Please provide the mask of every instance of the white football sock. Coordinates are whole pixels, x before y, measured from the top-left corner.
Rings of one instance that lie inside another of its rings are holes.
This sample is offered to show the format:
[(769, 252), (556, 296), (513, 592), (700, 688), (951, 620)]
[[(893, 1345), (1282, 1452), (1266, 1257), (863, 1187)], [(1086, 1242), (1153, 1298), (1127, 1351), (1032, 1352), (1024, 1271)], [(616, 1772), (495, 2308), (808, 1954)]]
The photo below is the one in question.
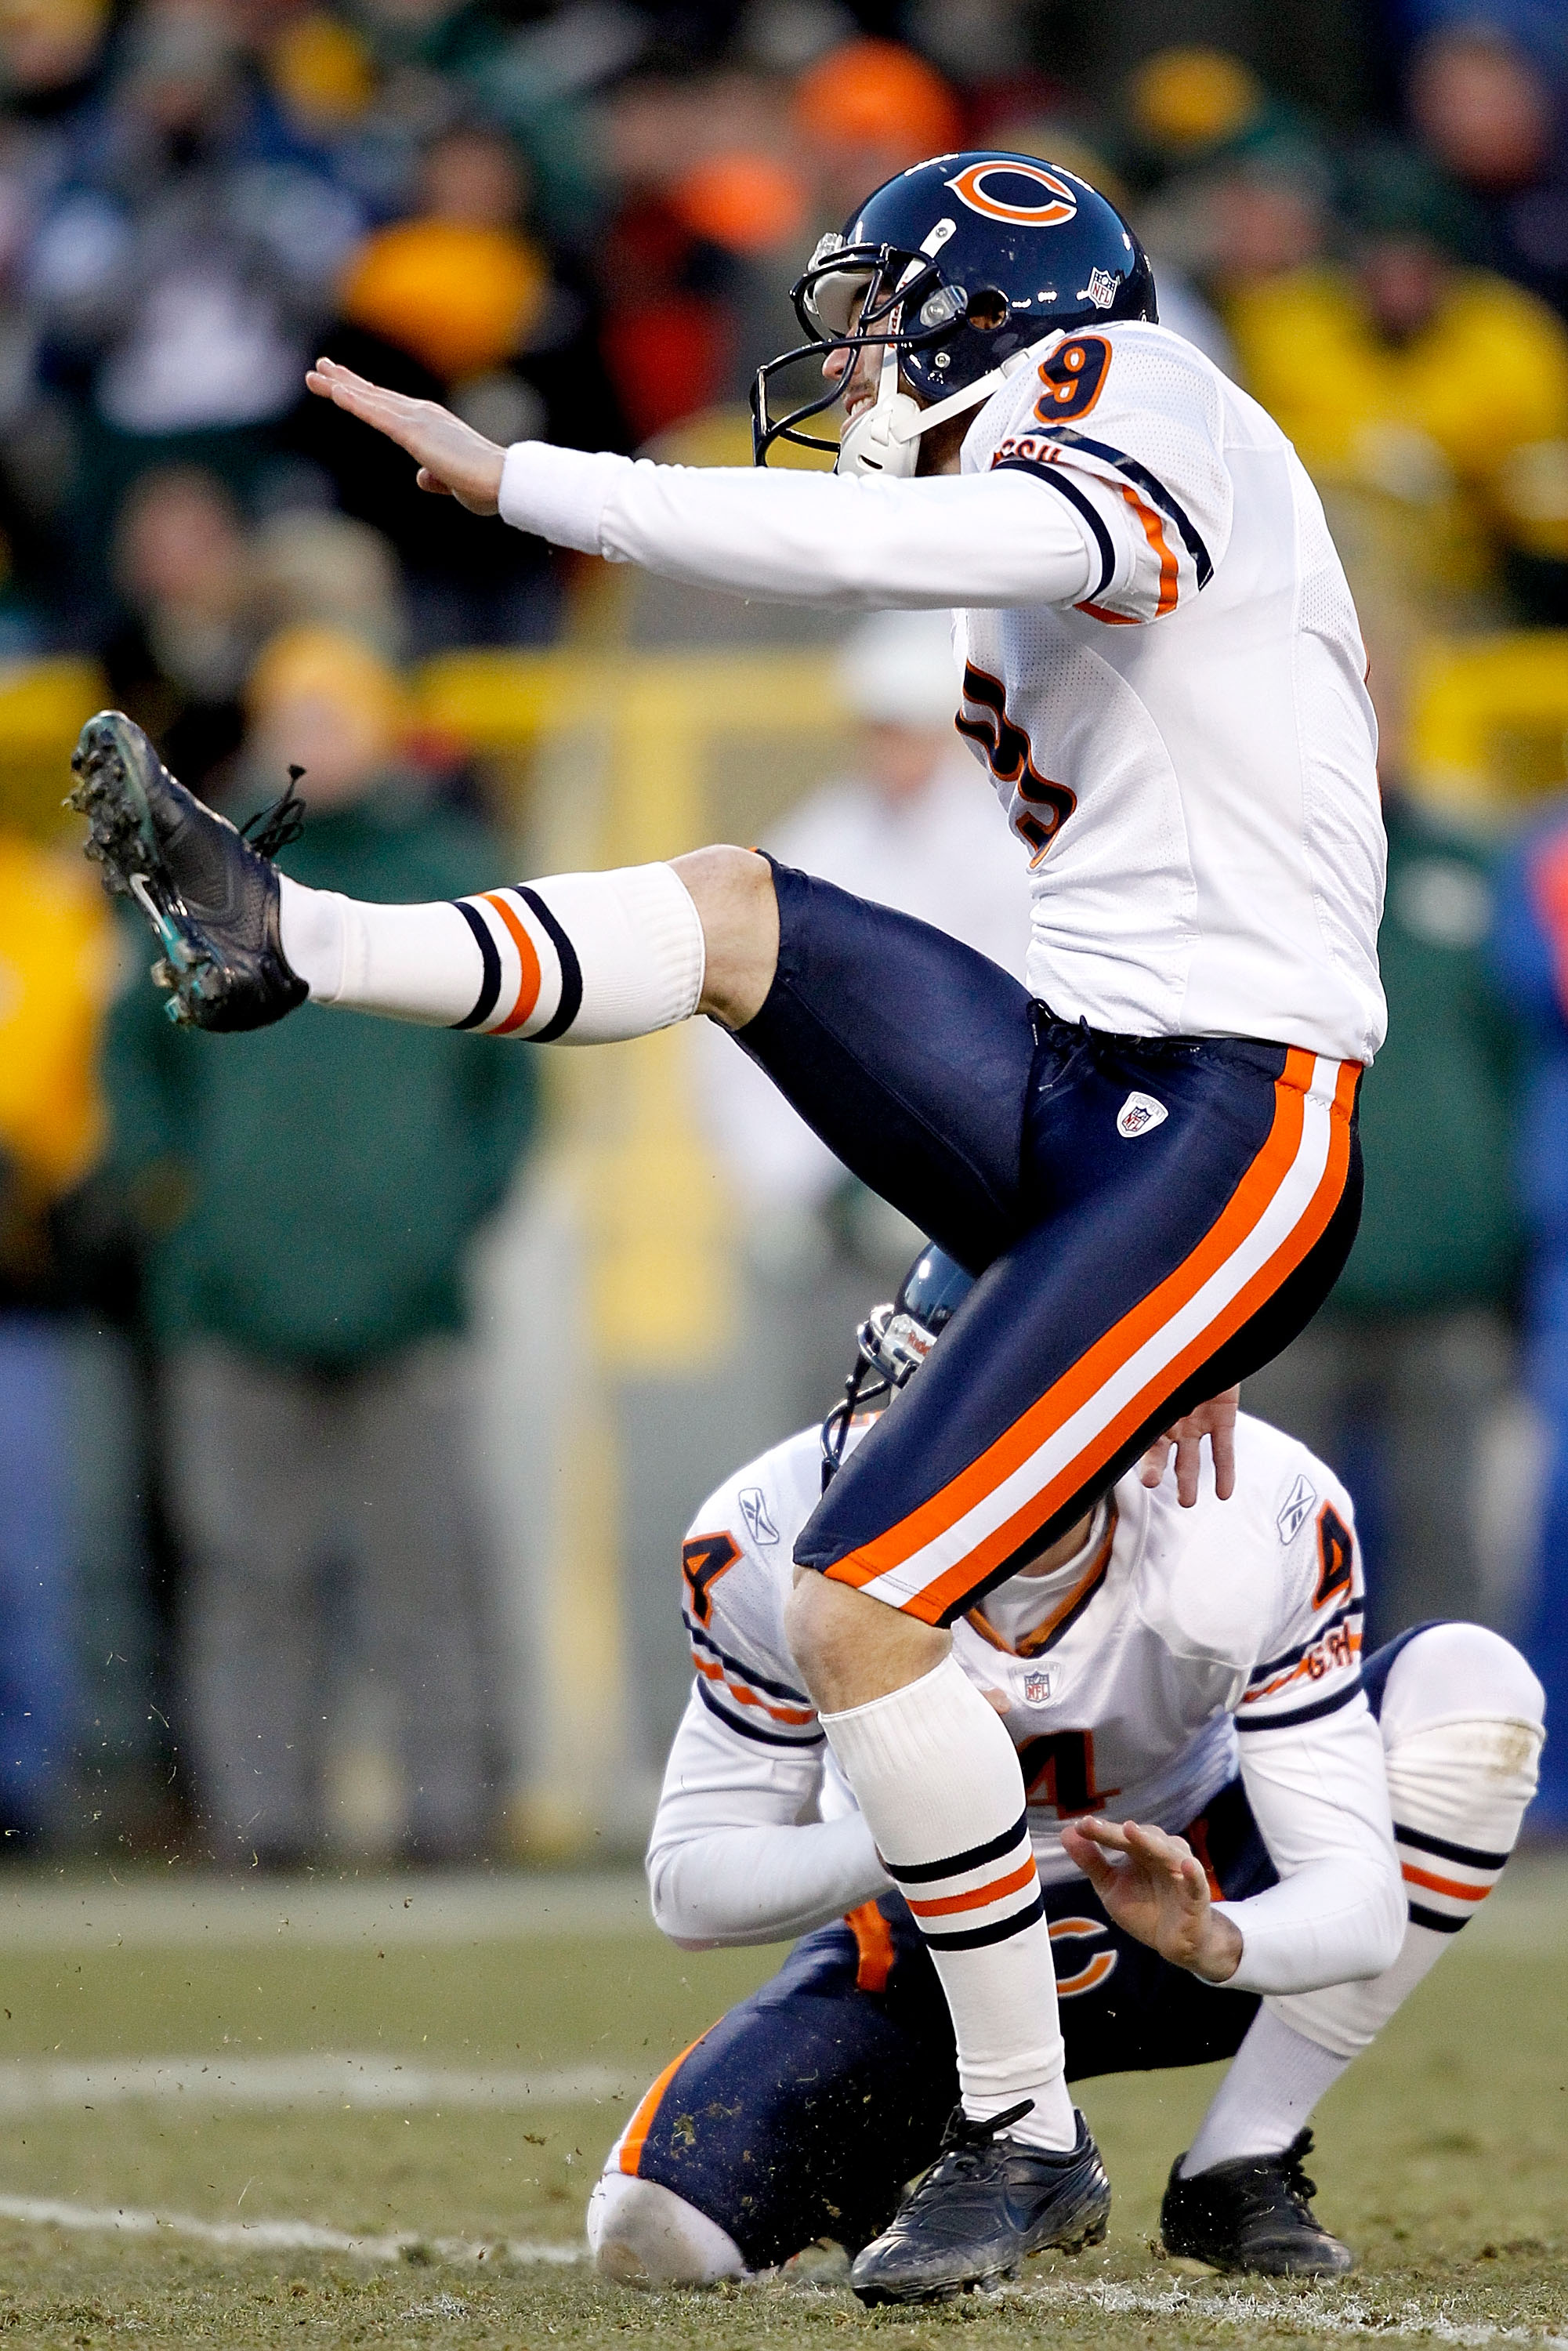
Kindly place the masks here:
[(587, 2216), (587, 2231), (591, 2253), (599, 2271), (622, 2284), (651, 2289), (662, 2286), (705, 2286), (747, 2274), (738, 2246), (719, 2225), (664, 2186), (607, 2168), (592, 2191)]
[(661, 863), (602, 872), (559, 875), (455, 901), (402, 906), (377, 904), (308, 889), (281, 875), (280, 936), (285, 958), (317, 1002), (387, 1017), (536, 1040), (585, 1044), (621, 1040), (671, 1025), (695, 1013), (704, 984), (705, 941), (695, 905), (672, 866)]
[(1379, 1719), (1396, 1836), (1411, 1916), (1394, 1964), (1375, 1978), (1266, 2000), (1182, 2164), (1184, 2177), (1235, 2156), (1281, 2151), (1304, 2125), (1315, 2104), (1447, 1950), (1501, 1874), (1536, 1784), (1536, 1761), (1543, 1737), (1543, 1692), (1524, 1660), (1501, 1637), (1479, 1626), (1445, 1623), (1419, 1633), (1398, 1653), (1387, 1675)]
[(1066, 2086), (1051, 1949), (1026, 1819), (1025, 1793), (1016, 1750), (999, 1718), (950, 1656), (936, 1669), (887, 1697), (820, 1719), (836, 1758), (873, 1831), (880, 1855), (925, 1935), (953, 2016), (964, 2109), (974, 2119), (986, 2119), (1027, 2098), (1034, 2104), (1009, 2134), (1038, 2147), (1066, 2150), (1075, 2143), (1076, 2121)]
[(1180, 2167), (1183, 2178), (1242, 2156), (1279, 2153), (1290, 2145), (1308, 2121), (1315, 2106), (1351, 2062), (1310, 2041), (1265, 2008), (1256, 2016)]

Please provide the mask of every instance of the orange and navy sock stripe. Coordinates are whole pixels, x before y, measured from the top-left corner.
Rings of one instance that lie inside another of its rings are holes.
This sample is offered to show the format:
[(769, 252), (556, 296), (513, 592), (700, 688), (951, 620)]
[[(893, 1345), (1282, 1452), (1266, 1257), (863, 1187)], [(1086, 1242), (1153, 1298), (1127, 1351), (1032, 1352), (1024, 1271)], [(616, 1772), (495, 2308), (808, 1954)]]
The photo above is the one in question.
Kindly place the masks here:
[(1030, 1928), (1044, 1917), (1044, 1898), (1029, 1835), (1027, 1813), (1007, 1830), (967, 1849), (927, 1862), (896, 1863), (883, 1855), (883, 1865), (898, 1886), (928, 1946), (936, 1950), (965, 1950), (997, 1944)]
[(533, 1041), (554, 1042), (570, 1028), (582, 1004), (581, 969), (571, 941), (539, 892), (529, 885), (515, 885), (452, 902), (467, 924), (480, 952), (482, 982), (471, 1011), (452, 1026), (495, 1035), (520, 1035)]
[(1395, 1834), (1411, 1922), (1445, 1936), (1456, 1934), (1466, 1925), (1495, 1886), (1510, 1855), (1485, 1851), (1395, 1823)]

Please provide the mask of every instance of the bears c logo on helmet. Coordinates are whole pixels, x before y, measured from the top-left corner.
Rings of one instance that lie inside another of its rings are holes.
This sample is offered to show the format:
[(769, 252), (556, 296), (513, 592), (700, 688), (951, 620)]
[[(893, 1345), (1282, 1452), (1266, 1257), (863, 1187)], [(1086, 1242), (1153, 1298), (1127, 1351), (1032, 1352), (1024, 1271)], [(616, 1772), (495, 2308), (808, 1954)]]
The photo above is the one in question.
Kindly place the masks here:
[[(1035, 227), (1060, 225), (1074, 218), (1078, 208), (1077, 200), (1069, 184), (1051, 172), (1017, 158), (1011, 157), (971, 164), (945, 184), (970, 209), (990, 219)], [(1034, 201), (1009, 201), (988, 190), (987, 182), (999, 175), (1009, 182), (1032, 182), (1042, 193)]]

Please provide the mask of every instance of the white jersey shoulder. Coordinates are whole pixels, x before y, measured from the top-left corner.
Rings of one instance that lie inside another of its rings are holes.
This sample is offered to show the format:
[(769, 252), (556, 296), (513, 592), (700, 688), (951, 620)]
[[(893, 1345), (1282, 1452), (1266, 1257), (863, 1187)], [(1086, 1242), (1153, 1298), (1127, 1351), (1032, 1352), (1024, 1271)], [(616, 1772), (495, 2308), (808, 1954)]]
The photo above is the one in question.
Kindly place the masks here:
[[(1237, 1770), (1237, 1734), (1284, 1728), (1350, 1702), (1358, 1692), (1362, 1584), (1351, 1501), (1337, 1479), (1302, 1445), (1246, 1415), (1238, 1421), (1238, 1492), (1221, 1504), (1207, 1483), (1196, 1509), (1181, 1509), (1171, 1476), (1151, 1493), (1133, 1472), (1113, 1489), (1113, 1518), (1088, 1561), (1032, 1587), (1021, 1577), (1002, 1589), (998, 1601), (1030, 1600), (1040, 1613), (1011, 1646), (977, 1607), (954, 1626), (955, 1656), (976, 1686), (1005, 1696), (1007, 1725), (1021, 1758), (1036, 1851), (1048, 1878), (1072, 1874), (1059, 1844), (1061, 1822), (1092, 1812), (1186, 1830)], [(684, 1548), (684, 1609), (703, 1704), (744, 1740), (772, 1749), (815, 1747), (823, 1738), (783, 1634), (794, 1542), (821, 1494), (819, 1438), (808, 1429), (753, 1462), (708, 1498)]]
[(1035, 475), (1066, 496), (1090, 527), (1100, 567), (1078, 609), (1115, 621), (1154, 621), (1207, 587), (1229, 544), (1235, 493), (1225, 454), (1227, 429), (1226, 380), (1195, 346), (1160, 328), (1131, 323), (1071, 336), (1046, 346), (1040, 362), (1019, 371), (982, 411), (965, 443), (965, 470), (1011, 468)]
[(1314, 489), (1279, 427), (1196, 348), (1158, 325), (1128, 321), (1047, 340), (983, 406), (963, 444), (966, 473), (1002, 471), (1073, 508), (1092, 549), (1089, 581), (1074, 603), (969, 610), (961, 616), (965, 675), (959, 728), (986, 766), (1029, 864), (1034, 900), (1029, 987), (1061, 1016), (1123, 1034), (1247, 1035), (1336, 1059), (1369, 1062), (1386, 1026), (1375, 952), (1385, 861), (1375, 773), (1376, 735), (1356, 613)]
[(1237, 1487), (1230, 1501), (1220, 1502), (1207, 1478), (1197, 1505), (1184, 1511), (1166, 1484), (1152, 1496), (1145, 1567), (1140, 1582), (1140, 1613), (1170, 1655), (1212, 1667), (1229, 1678), (1226, 1704), (1242, 1731), (1279, 1726), (1338, 1705), (1358, 1687), (1364, 1585), (1352, 1499), (1337, 1478), (1302, 1445), (1260, 1420), (1242, 1414), (1237, 1425)]
[(712, 1494), (701, 1508), (682, 1547), (683, 1613), (701, 1698), (711, 1712), (747, 1740), (775, 1749), (821, 1746), (824, 1739), (784, 1636), (784, 1609), (793, 1583), (793, 1545), (821, 1493), (818, 1433), (811, 1429), (790, 1438), (744, 1468)]

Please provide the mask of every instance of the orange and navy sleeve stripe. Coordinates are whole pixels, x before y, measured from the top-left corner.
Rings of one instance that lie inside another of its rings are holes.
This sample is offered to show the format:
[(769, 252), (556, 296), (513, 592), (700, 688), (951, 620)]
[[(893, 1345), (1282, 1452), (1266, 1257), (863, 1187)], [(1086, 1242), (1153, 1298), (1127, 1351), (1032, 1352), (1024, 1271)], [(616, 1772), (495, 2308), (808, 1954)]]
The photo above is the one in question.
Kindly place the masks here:
[(698, 1696), (706, 1707), (729, 1728), (755, 1742), (776, 1747), (813, 1748), (822, 1745), (824, 1735), (809, 1696), (763, 1674), (726, 1651), (686, 1612), (685, 1620), (695, 1673)]
[(1360, 1695), (1363, 1602), (1358, 1594), (1313, 1628), (1300, 1644), (1258, 1665), (1249, 1677), (1236, 1719), (1238, 1731), (1290, 1728), (1335, 1712)]
[[(1075, 609), (1107, 625), (1137, 625), (1174, 612), (1185, 595), (1200, 593), (1213, 577), (1213, 560), (1202, 535), (1184, 506), (1149, 467), (1119, 448), (1063, 424), (1048, 426), (1005, 444), (993, 463), (994, 470), (1023, 471), (1048, 484), (1073, 506), (1091, 531), (1099, 559), (1099, 574)], [(1133, 517), (1154, 567), (1151, 580), (1143, 557), (1134, 561), (1133, 576), (1113, 590), (1116, 604), (1107, 602), (1118, 568), (1115, 539), (1093, 490), (1103, 497), (1119, 497)]]

